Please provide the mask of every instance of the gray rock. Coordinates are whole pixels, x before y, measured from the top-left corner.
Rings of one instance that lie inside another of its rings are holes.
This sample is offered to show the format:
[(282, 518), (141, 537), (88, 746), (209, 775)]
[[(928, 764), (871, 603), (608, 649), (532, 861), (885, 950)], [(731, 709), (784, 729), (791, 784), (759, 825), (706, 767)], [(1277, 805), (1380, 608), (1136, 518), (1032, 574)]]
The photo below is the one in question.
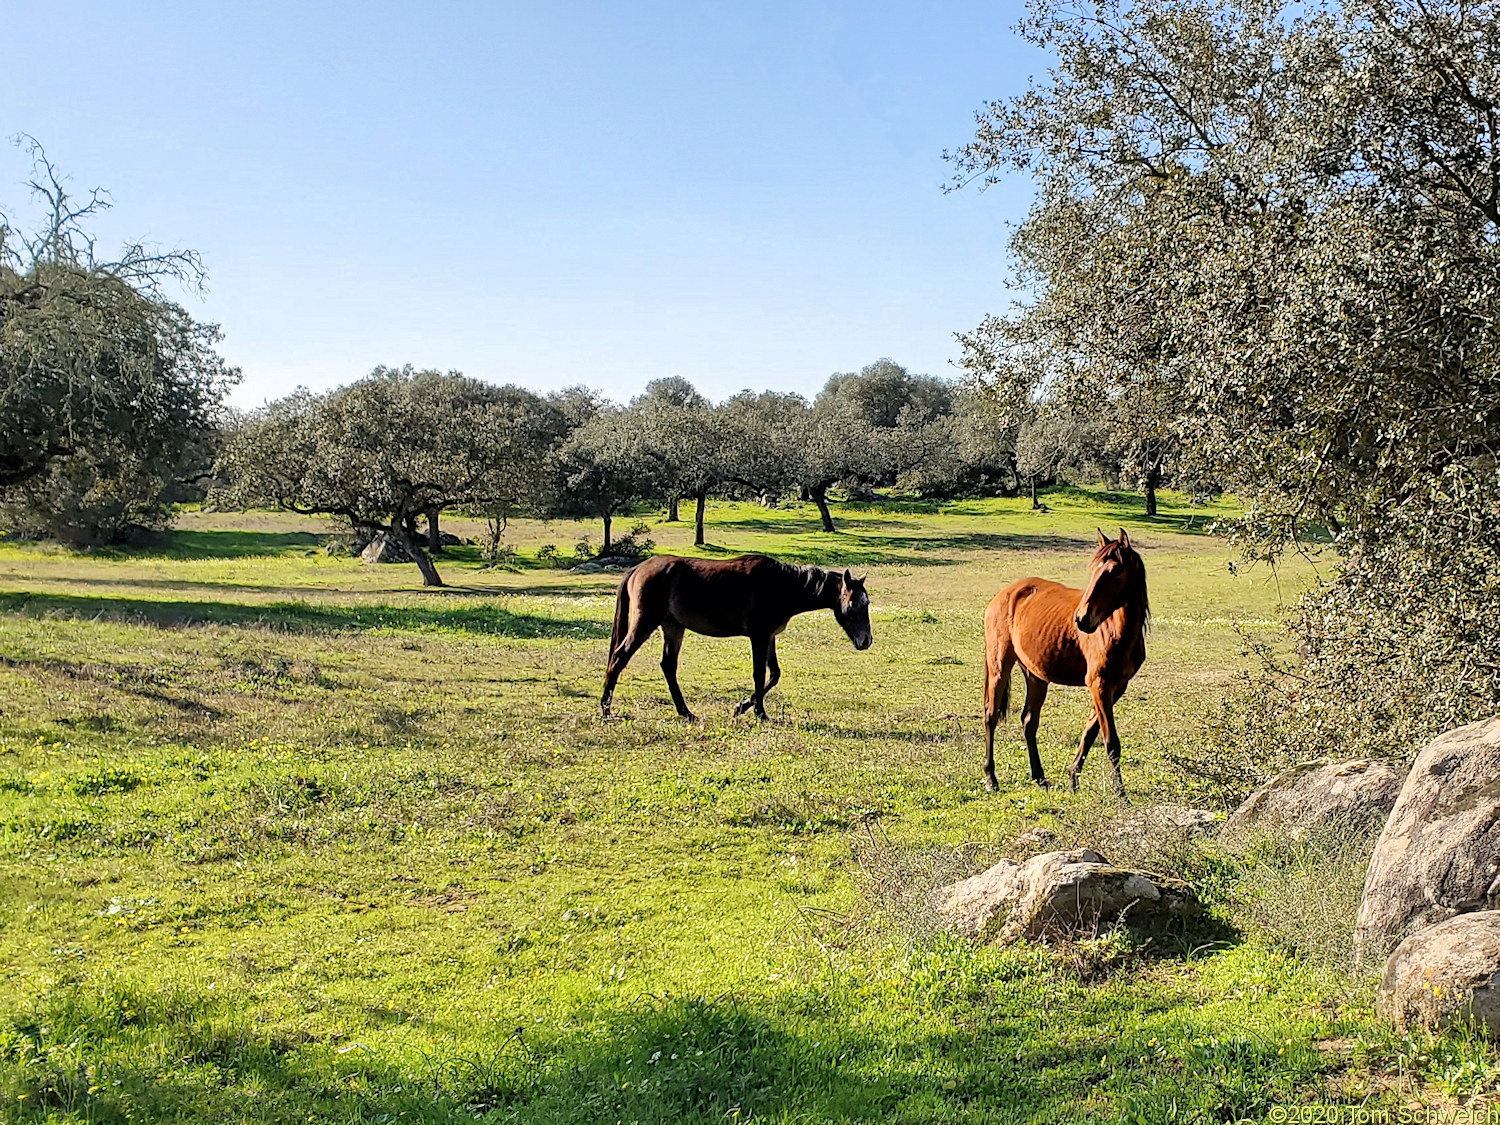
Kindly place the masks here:
[(946, 929), (979, 940), (1011, 941), (1088, 933), (1102, 924), (1121, 921), (1132, 926), (1147, 926), (1197, 912), (1198, 903), (1191, 889), (1183, 884), (1110, 865), (1099, 853), (1086, 849), (1043, 853), (1021, 863), (1004, 859), (982, 873), (939, 890), (937, 911)]
[(1488, 910), (1464, 914), (1425, 928), (1406, 938), (1387, 959), (1377, 993), (1377, 1012), (1403, 1032), (1412, 1029), (1438, 1030), (1478, 1024), (1493, 1034), (1500, 1034), (1500, 912)]
[(1500, 907), (1500, 717), (1445, 732), (1421, 751), (1410, 771), (1372, 854), (1355, 931), (1355, 953), (1362, 963), (1384, 955), (1407, 934), (1458, 915)]
[(1250, 795), (1226, 820), (1223, 832), (1230, 837), (1260, 832), (1289, 831), (1298, 835), (1313, 827), (1355, 831), (1373, 830), (1383, 822), (1398, 798), (1406, 771), (1386, 762), (1368, 759), (1337, 761), (1323, 759), (1290, 767)]
[(598, 563), (593, 561), (587, 561), (574, 566), (569, 569), (569, 573), (588, 574), (595, 574), (604, 572), (604, 567)]
[(360, 552), (361, 561), (367, 564), (396, 563), (404, 563), (413, 561), (411, 557), (396, 539), (383, 532), (374, 536)]

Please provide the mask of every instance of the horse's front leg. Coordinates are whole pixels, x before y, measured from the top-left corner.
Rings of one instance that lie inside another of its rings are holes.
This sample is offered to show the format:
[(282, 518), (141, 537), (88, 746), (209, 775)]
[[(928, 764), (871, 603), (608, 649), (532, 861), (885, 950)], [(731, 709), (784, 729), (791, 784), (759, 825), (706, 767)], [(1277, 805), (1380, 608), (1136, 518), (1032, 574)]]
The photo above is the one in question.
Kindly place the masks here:
[(735, 714), (739, 715), (753, 708), (757, 716), (763, 720), (768, 718), (764, 708), (764, 697), (767, 690), (767, 673), (768, 655), (772, 641), (764, 636), (753, 636), (751, 640), (754, 671), (754, 693), (736, 708)]
[(1121, 744), (1113, 712), (1114, 703), (1124, 694), (1124, 685), (1115, 688), (1096, 680), (1089, 684), (1095, 707), (1095, 718), (1084, 732), (1078, 755), (1070, 772), (1070, 781), (1074, 790), (1085, 757), (1096, 736), (1102, 736), (1112, 769), (1115, 792), (1121, 801), (1127, 803), (1120, 762), (1121, 758)]
[(1079, 778), (1086, 759), (1100, 731), (1100, 724), (1096, 712), (1083, 731), (1074, 760), (1069, 769), (1069, 782), (1071, 790), (1078, 791)]

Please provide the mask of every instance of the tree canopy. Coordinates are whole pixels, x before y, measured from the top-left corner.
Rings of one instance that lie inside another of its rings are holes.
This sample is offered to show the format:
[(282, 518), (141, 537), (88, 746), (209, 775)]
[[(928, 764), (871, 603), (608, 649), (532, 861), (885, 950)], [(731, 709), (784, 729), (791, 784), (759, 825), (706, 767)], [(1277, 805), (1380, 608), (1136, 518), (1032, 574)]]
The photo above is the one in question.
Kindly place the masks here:
[(539, 488), (538, 468), (551, 444), (566, 430), (567, 421), (557, 406), (517, 387), (499, 387), (453, 373), (406, 368), (379, 368), (353, 384), (318, 395), (304, 390), (271, 404), (247, 420), (228, 445), (219, 462), (226, 483), (219, 496), (227, 503), (274, 506), (297, 512), (337, 515), (355, 529), (381, 530), (394, 538), (418, 565), (427, 585), (442, 585), (441, 577), (415, 533), (418, 516), (456, 506), (485, 507)]
[(99, 258), (90, 224), (110, 203), (99, 190), (81, 202), (74, 199), (38, 144), (26, 140), (36, 171), (30, 185), (46, 216), (31, 234), (0, 212), (0, 406), (6, 421), (0, 432), (0, 490), (8, 523), (23, 530), (40, 530), (79, 540), (107, 540), (135, 525), (160, 524), (174, 474), (187, 451), (219, 423), (223, 396), (240, 375), (216, 354), (217, 327), (195, 323), (185, 310), (162, 296), (164, 282), (201, 280), (201, 264), (191, 252), (162, 252), (131, 244), (115, 259)]
[(1270, 558), (1328, 529), (1343, 567), (1303, 603), (1302, 657), (1287, 729), (1313, 751), (1352, 731), (1373, 749), (1409, 744), (1438, 727), (1492, 709), (1500, 698), (1500, 641), (1482, 626), (1500, 612), (1494, 565), (1500, 522), (1500, 373), (1495, 325), (1500, 295), (1499, 9), (1451, 0), (1355, 0), (1313, 6), (1264, 0), (1068, 4), (1044, 0), (1022, 28), (1056, 63), (1025, 95), (983, 109), (974, 140), (953, 155), (961, 184), (1020, 169), (1039, 179), (1039, 198), (1012, 245), (1033, 299), (1015, 316), (991, 318), (965, 338), (966, 362), (1002, 403), (1048, 395), (1127, 422), (1127, 456), (1143, 476), (1172, 456), (1181, 470), (1235, 488), (1250, 504), (1241, 541)]

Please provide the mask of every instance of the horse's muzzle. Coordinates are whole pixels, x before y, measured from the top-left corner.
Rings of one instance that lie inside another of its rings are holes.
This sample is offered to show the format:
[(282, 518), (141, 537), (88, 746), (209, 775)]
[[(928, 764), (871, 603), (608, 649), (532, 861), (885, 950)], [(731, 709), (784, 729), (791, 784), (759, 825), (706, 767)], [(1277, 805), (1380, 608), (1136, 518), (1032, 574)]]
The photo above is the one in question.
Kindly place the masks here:
[(1087, 616), (1079, 616), (1075, 618), (1075, 626), (1081, 632), (1087, 634), (1093, 633), (1098, 628), (1098, 622), (1090, 621)]
[(871, 647), (873, 639), (872, 635), (867, 633), (857, 638), (852, 638), (854, 646), (857, 651), (864, 651)]

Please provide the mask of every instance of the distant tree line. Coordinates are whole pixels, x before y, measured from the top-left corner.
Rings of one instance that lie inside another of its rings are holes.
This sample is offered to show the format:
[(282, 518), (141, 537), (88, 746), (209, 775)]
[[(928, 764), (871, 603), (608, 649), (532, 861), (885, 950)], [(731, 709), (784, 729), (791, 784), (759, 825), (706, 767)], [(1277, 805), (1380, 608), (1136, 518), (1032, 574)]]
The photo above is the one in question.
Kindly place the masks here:
[(216, 503), (331, 515), (345, 522), (362, 542), (378, 532), (394, 538), (421, 569), (427, 585), (442, 583), (430, 556), (442, 512), (457, 510), (485, 517), (499, 528), (513, 515), (599, 520), (605, 554), (614, 547), (616, 519), (646, 504), (665, 508), (671, 522), (689, 505), (697, 544), (705, 543), (705, 510), (710, 498), (801, 498), (815, 505), (822, 530), (836, 531), (830, 497), (867, 498), (876, 488), (897, 488), (922, 497), (1014, 493), (1030, 483), (1117, 477), (1119, 463), (1112, 434), (1073, 414), (1045, 409), (1003, 426), (990, 400), (950, 380), (915, 374), (884, 358), (855, 373), (833, 375), (811, 402), (796, 394), (744, 391), (716, 405), (680, 376), (655, 380), (627, 404), (615, 404), (585, 387), (546, 394), (431, 370), (380, 368), (350, 385), (316, 394), (302, 390), (238, 420), (217, 462)]
[(548, 395), (437, 371), (382, 367), (352, 384), (319, 394), (302, 390), (245, 415), (228, 411), (223, 400), (240, 375), (217, 354), (218, 329), (195, 321), (162, 293), (167, 282), (201, 285), (203, 271), (195, 254), (130, 245), (114, 260), (97, 256), (89, 222), (110, 204), (99, 190), (74, 200), (39, 145), (23, 137), (35, 165), (31, 191), (44, 216), (31, 232), (0, 212), (0, 397), (8, 424), (0, 432), (0, 533), (86, 545), (115, 543), (168, 526), (176, 505), (209, 497), (224, 505), (264, 505), (336, 517), (361, 541), (383, 532), (417, 563), (429, 585), (442, 582), (431, 558), (442, 512), (458, 510), (488, 519), (497, 539), (513, 514), (599, 520), (606, 552), (614, 546), (616, 519), (644, 505), (664, 505), (671, 521), (688, 505), (700, 545), (710, 498), (798, 498), (815, 505), (823, 530), (835, 531), (831, 498), (868, 497), (875, 488), (900, 488), (921, 496), (1010, 493), (1059, 480), (1117, 479), (1120, 437), (1071, 412), (1042, 407), (1010, 417), (996, 410), (989, 396), (960, 382), (912, 373), (888, 359), (830, 379), (811, 401), (795, 394), (743, 391), (716, 406), (683, 378), (659, 378), (626, 405), (579, 386)]

